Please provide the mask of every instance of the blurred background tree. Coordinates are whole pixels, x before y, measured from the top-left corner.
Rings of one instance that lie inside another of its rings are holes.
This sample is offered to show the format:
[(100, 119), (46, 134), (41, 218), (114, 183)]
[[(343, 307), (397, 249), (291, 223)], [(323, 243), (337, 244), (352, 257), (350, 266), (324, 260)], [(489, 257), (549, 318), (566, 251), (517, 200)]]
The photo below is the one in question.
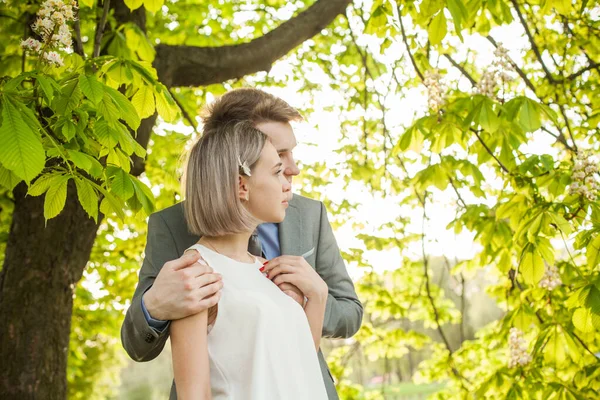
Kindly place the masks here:
[[(65, 67), (46, 72), (57, 81), (56, 95), (67, 99), (71, 74), (93, 76), (104, 85), (121, 88), (142, 121), (135, 138), (148, 154), (129, 152), (89, 126), (79, 126), (77, 112), (39, 101), (57, 115), (69, 114), (76, 129), (74, 136), (49, 114), (38, 114), (41, 124), (60, 128), (53, 138), (68, 156), (58, 158), (43, 141), (46, 158), (42, 175), (73, 168), (66, 209), (45, 223), (44, 197), (24, 196), (35, 176), (19, 176), (19, 164), (8, 163), (0, 151), (0, 241), (4, 264), (0, 279), (1, 353), (8, 366), (0, 393), (64, 398), (65, 391), (45, 380), (46, 392), (17, 386), (18, 378), (35, 386), (36, 376), (55, 363), (63, 346), (54, 338), (70, 333), (67, 374), (69, 398), (163, 398), (171, 380), (167, 353), (149, 368), (127, 361), (119, 342), (119, 326), (135, 285), (145, 243), (144, 201), (152, 199), (157, 210), (179, 201), (180, 155), (198, 127), (197, 114), (207, 102), (231, 88), (250, 85), (277, 93), (302, 110), (307, 122), (296, 129), (304, 143), (298, 151), (303, 173), (295, 182), (297, 192), (326, 202), (366, 312), (362, 329), (354, 338), (325, 344), (341, 398), (396, 398), (421, 391), (437, 398), (593, 398), (600, 387), (598, 362), (600, 318), (600, 214), (598, 206), (599, 107), (597, 100), (600, 8), (597, 2), (579, 1), (458, 0), (289, 2), (274, 0), (231, 2), (136, 0), (95, 2), (79, 1), (79, 23), (74, 25), (74, 53), (65, 58)], [(38, 2), (10, 2), (2, 8), (0, 74), (14, 79), (2, 81), (3, 128), (11, 90), (35, 90), (37, 81), (14, 82), (23, 71), (33, 71), (35, 58), (24, 57), (18, 43), (40, 7)], [(100, 160), (103, 172), (95, 181), (127, 209), (119, 218), (109, 204), (93, 219), (79, 209), (74, 182), (88, 170), (67, 151), (80, 151)], [(94, 110), (93, 93), (82, 86), (79, 102), (103, 119), (105, 109)], [(85, 134), (97, 140), (107, 153), (72, 146)], [(29, 358), (16, 356), (33, 345), (42, 350)], [(146, 194), (121, 188), (147, 184)], [(95, 37), (104, 19), (107, 25), (97, 47)], [(19, 327), (20, 347), (15, 345), (14, 324)], [(55, 303), (52, 290), (61, 292), (64, 301)], [(158, 97), (171, 107), (160, 112)], [(7, 133), (0, 136), (0, 147), (5, 146)], [(105, 158), (113, 147), (117, 156)]]

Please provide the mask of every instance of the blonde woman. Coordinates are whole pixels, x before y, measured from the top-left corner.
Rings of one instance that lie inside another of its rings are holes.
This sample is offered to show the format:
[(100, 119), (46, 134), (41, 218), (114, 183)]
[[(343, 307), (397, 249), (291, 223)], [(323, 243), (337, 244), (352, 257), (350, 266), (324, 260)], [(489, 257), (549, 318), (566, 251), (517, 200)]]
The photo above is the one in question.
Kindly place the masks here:
[(217, 305), (192, 316), (173, 321), (170, 329), (176, 390), (178, 399), (311, 400), (328, 399), (317, 357), (328, 295), (328, 286), (312, 267), (294, 268), (278, 274), (278, 284), (288, 283), (297, 287), (307, 299), (304, 307), (285, 294), (265, 275), (263, 262), (247, 251), (248, 240), (258, 225), (265, 222), (277, 223), (283, 221), (288, 203), (290, 184), (284, 177), (280, 157), (266, 135), (247, 122), (225, 125), (222, 129), (205, 134), (192, 148), (188, 162), (185, 181), (186, 199), (184, 207), (187, 224), (191, 232), (202, 238), (187, 250), (199, 252), (204, 260), (218, 273), (222, 275), (223, 287), (221, 297)]

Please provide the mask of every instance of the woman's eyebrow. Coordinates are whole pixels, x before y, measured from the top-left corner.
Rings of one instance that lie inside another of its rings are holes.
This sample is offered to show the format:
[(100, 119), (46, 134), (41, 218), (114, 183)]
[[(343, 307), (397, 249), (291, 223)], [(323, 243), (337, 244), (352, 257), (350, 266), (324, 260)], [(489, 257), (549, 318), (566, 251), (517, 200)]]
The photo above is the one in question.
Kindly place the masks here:
[(282, 162), (280, 162), (276, 164), (273, 168), (273, 169), (281, 167), (283, 165)]

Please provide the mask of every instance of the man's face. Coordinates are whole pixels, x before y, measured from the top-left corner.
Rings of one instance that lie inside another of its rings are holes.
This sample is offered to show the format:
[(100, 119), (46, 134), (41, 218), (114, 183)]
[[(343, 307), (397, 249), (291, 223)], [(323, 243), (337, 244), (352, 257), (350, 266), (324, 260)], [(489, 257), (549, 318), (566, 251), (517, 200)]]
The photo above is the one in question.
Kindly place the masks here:
[[(272, 121), (257, 123), (256, 128), (267, 135), (276, 149), (282, 162), (283, 174), (285, 178), (291, 185), (293, 176), (298, 175), (300, 171), (293, 157), (293, 150), (297, 144), (293, 129), (289, 123), (285, 123)], [(292, 194), (290, 188), (289, 195), (289, 199), (291, 200)]]

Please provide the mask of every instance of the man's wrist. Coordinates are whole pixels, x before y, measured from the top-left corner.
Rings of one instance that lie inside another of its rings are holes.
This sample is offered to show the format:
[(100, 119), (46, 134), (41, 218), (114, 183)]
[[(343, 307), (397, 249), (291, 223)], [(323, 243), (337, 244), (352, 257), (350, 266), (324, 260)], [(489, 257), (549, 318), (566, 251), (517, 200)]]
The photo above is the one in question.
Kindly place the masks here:
[(156, 309), (155, 306), (154, 298), (152, 294), (152, 287), (143, 294), (142, 299), (143, 306), (147, 313), (150, 318), (154, 320), (161, 321), (165, 321), (159, 314)]

